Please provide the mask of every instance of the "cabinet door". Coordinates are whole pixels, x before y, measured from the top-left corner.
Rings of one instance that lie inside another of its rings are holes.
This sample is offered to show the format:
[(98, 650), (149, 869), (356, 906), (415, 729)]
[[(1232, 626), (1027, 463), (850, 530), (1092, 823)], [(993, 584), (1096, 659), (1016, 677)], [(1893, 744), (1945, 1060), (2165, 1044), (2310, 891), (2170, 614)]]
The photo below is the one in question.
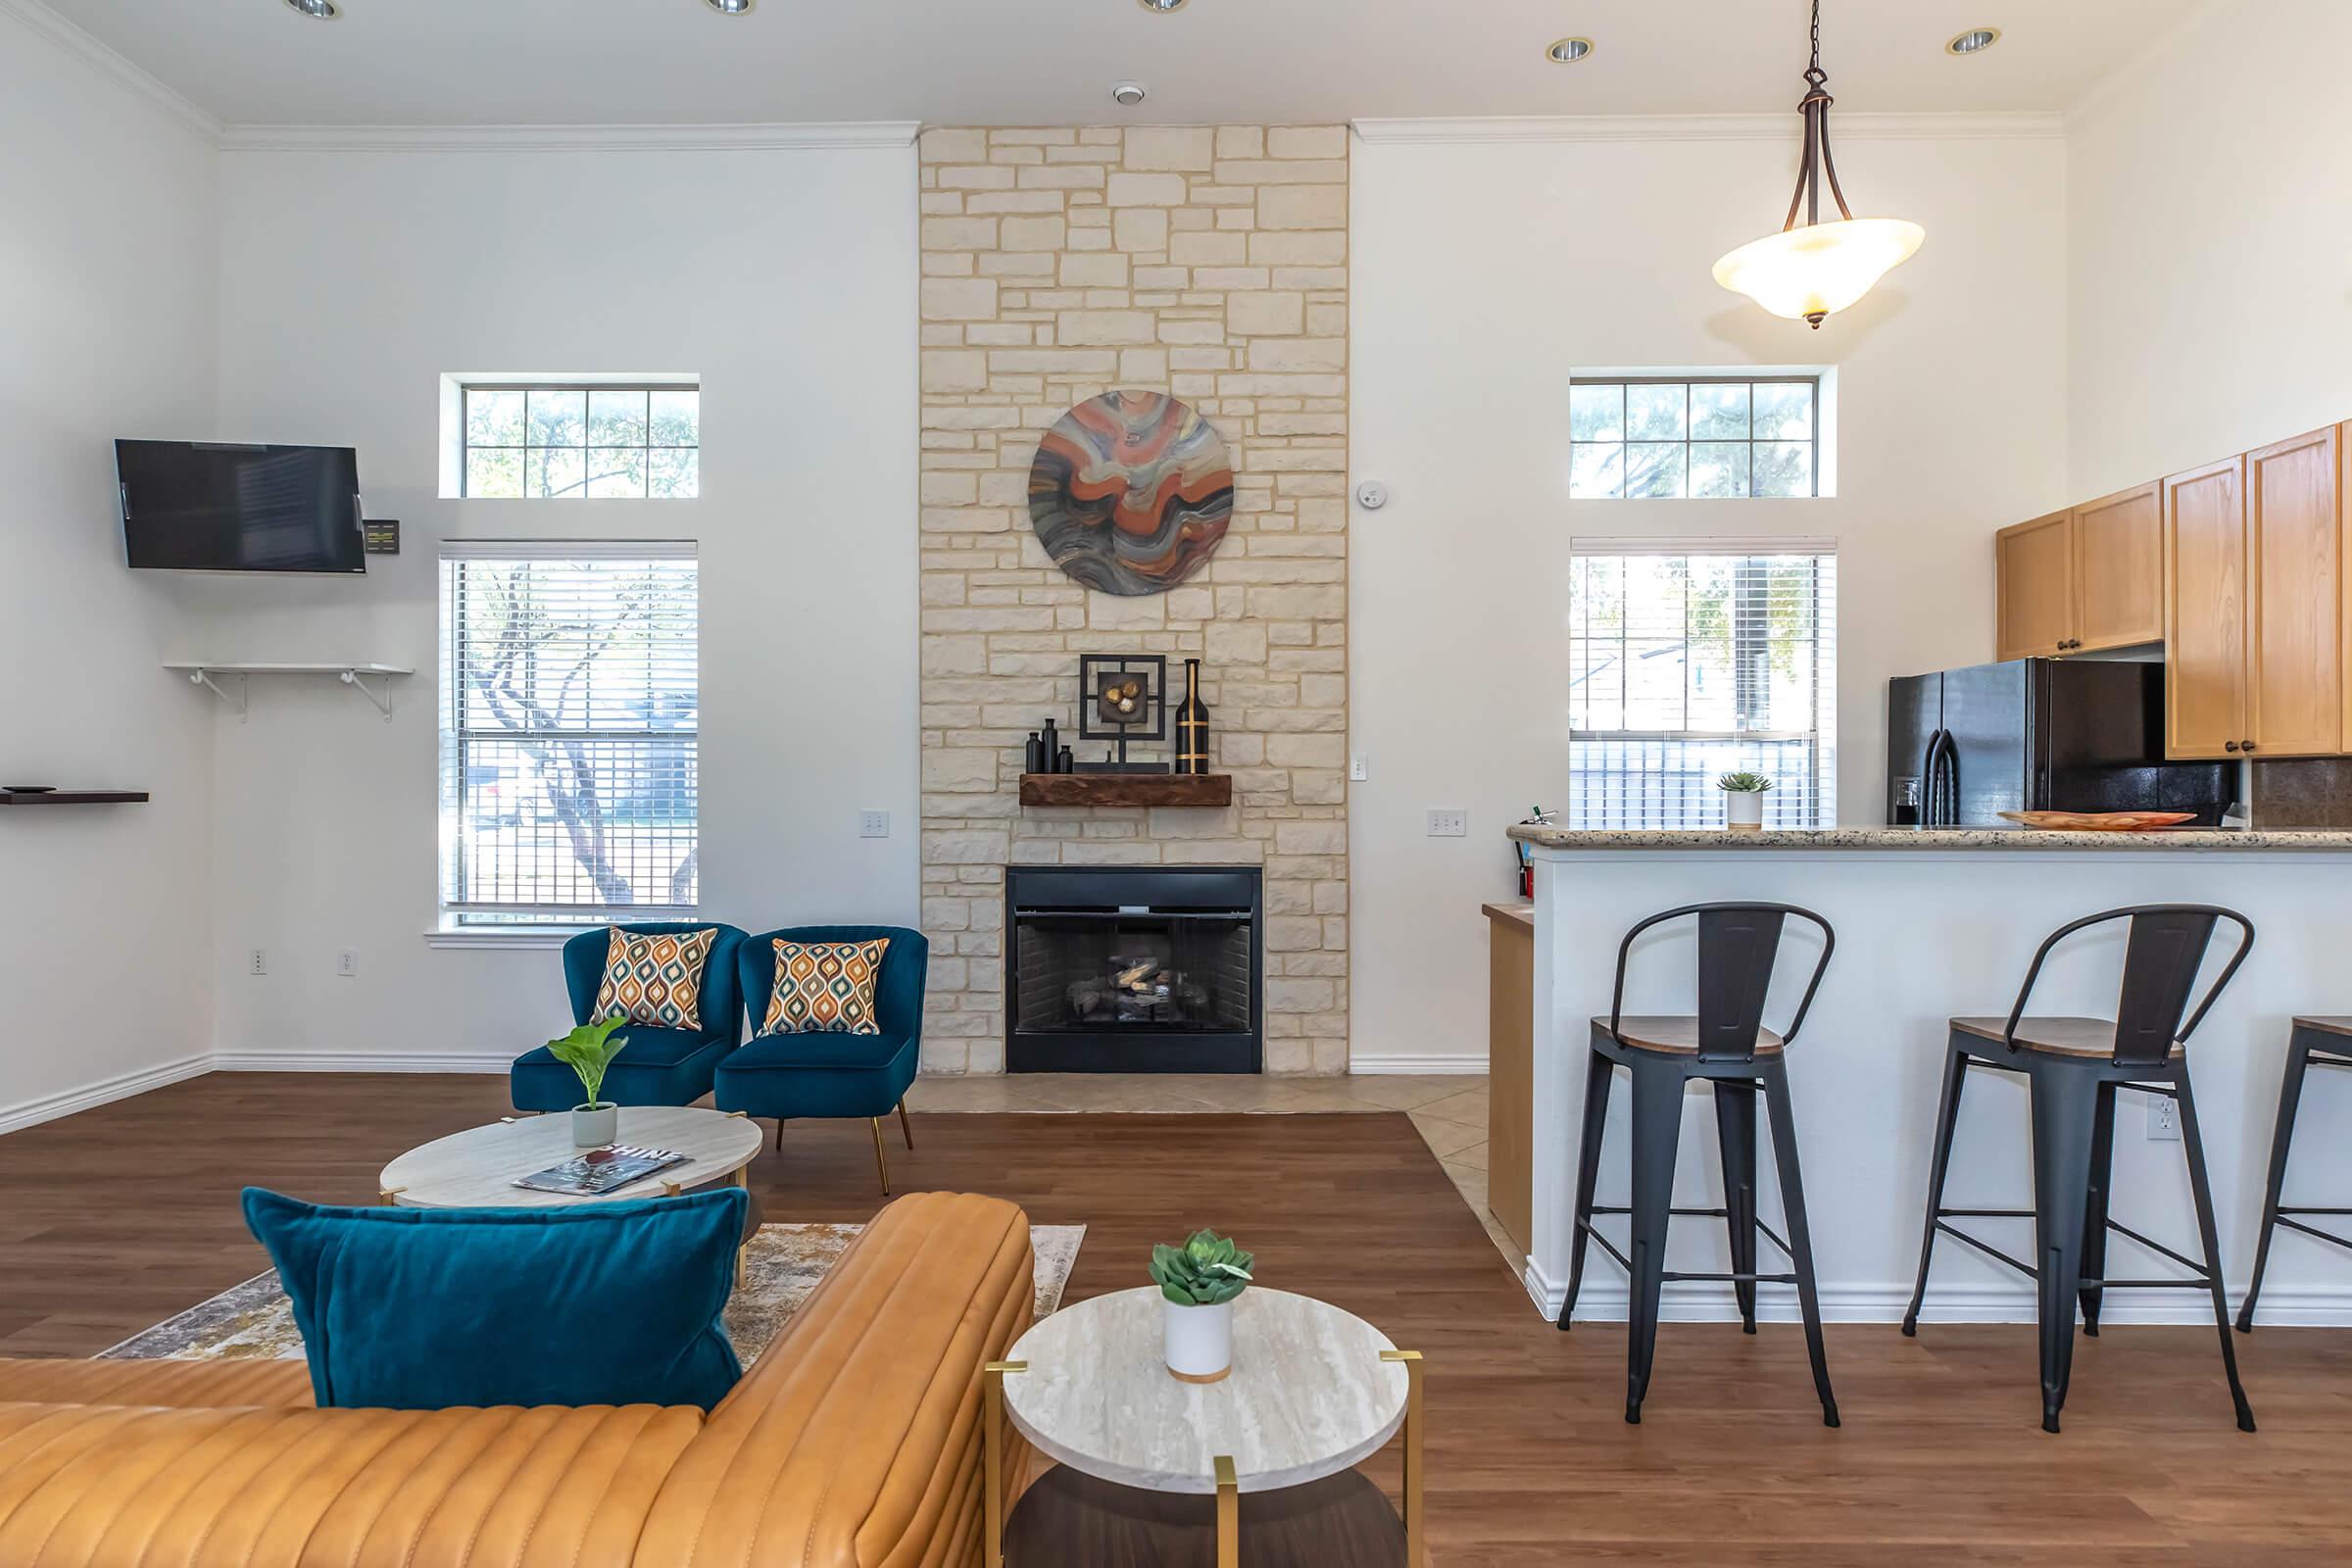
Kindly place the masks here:
[(2340, 748), (2342, 715), (2337, 432), (2330, 427), (2257, 450), (2246, 456), (2247, 569), (2247, 735), (2260, 755), (2326, 755)]
[(2063, 512), (2001, 530), (1996, 536), (1997, 609), (1996, 657), (2001, 660), (2059, 654), (2074, 637), (2076, 594), (2072, 512)]
[(2164, 637), (2162, 513), (2160, 487), (2152, 482), (2074, 509), (2075, 579), (2077, 593), (2076, 635), (2083, 651), (2155, 643)]
[(2245, 525), (2242, 459), (2233, 459), (2163, 480), (2166, 627), (2167, 756), (2177, 759), (2235, 757), (2249, 733), (2245, 720)]

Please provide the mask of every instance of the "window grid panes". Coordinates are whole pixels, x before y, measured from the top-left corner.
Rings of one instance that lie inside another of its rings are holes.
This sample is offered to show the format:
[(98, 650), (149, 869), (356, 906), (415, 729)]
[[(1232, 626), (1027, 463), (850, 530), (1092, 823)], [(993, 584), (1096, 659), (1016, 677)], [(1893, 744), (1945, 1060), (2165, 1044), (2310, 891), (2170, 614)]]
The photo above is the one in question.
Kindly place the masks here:
[(1836, 825), (1836, 558), (1828, 551), (1796, 550), (1768, 553), (1578, 554), (1571, 559), (1569, 825), (1581, 828), (1720, 828), (1726, 809), (1715, 780), (1726, 771), (1756, 771), (1775, 781), (1764, 800), (1766, 825), (1803, 829)]
[(1575, 382), (1570, 389), (1570, 493), (1572, 499), (1740, 498), (1812, 497), (1818, 493), (1819, 385), (1815, 377), (1621, 379)]
[(668, 383), (635, 385), (473, 384), (464, 387), (462, 493), (466, 498), (690, 499), (699, 495), (699, 386)]
[(453, 552), (442, 559), (441, 901), (444, 926), (593, 923), (612, 918), (691, 914), (699, 897), (699, 571), (693, 556), (652, 546), (641, 556), (556, 546), (495, 548), (484, 554)]

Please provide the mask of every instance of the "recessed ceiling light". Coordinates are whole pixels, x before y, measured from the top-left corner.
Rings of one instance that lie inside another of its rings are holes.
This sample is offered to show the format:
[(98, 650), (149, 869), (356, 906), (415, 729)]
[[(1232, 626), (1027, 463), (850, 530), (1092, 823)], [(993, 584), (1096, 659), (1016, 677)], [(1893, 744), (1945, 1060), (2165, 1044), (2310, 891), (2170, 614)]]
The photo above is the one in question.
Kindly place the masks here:
[(1573, 36), (1559, 39), (1548, 46), (1545, 56), (1554, 63), (1569, 64), (1581, 62), (1592, 54), (1595, 46), (1589, 37)]
[(332, 20), (340, 16), (340, 10), (333, 0), (285, 0), (289, 7), (302, 15), (318, 20)]
[(1973, 55), (1989, 48), (2001, 38), (2002, 30), (1996, 27), (1984, 27), (1967, 30), (1956, 35), (1945, 45), (1947, 53), (1957, 56)]
[(1131, 80), (1124, 80), (1113, 84), (1109, 94), (1115, 102), (1124, 107), (1133, 107), (1145, 101), (1148, 91), (1143, 83)]
[(706, 0), (711, 9), (723, 15), (734, 16), (747, 14), (754, 8), (755, 0)]
[(1138, 0), (1139, 5), (1147, 11), (1158, 14), (1170, 13), (1182, 9), (1189, 0)]

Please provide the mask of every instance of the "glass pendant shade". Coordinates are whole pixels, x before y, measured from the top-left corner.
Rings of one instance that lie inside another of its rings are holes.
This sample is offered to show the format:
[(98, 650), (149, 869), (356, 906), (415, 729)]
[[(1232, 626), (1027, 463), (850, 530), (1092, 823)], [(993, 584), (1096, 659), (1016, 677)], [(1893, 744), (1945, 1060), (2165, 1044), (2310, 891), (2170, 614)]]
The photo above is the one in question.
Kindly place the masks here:
[(1744, 295), (1775, 316), (1813, 321), (1857, 303), (1888, 270), (1909, 259), (1924, 242), (1925, 230), (1917, 223), (1895, 219), (1851, 219), (1797, 226), (1737, 248), (1716, 263), (1712, 273), (1721, 286)]

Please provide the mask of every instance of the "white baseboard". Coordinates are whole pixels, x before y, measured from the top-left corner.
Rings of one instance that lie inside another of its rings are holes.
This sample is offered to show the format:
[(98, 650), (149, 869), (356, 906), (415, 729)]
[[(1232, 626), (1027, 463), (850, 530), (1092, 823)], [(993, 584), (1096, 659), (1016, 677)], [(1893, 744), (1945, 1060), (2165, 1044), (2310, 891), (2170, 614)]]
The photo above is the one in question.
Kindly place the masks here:
[(216, 1054), (211, 1059), (212, 1070), (230, 1072), (297, 1072), (507, 1074), (514, 1060), (513, 1055), (473, 1053), (357, 1054), (319, 1051), (237, 1052)]
[(196, 1055), (161, 1065), (126, 1073), (99, 1083), (0, 1108), (0, 1135), (82, 1111), (204, 1074), (214, 1067), (211, 1055)]
[(1486, 1056), (1422, 1054), (1354, 1054), (1349, 1057), (1348, 1072), (1355, 1075), (1485, 1075), (1490, 1071)]

